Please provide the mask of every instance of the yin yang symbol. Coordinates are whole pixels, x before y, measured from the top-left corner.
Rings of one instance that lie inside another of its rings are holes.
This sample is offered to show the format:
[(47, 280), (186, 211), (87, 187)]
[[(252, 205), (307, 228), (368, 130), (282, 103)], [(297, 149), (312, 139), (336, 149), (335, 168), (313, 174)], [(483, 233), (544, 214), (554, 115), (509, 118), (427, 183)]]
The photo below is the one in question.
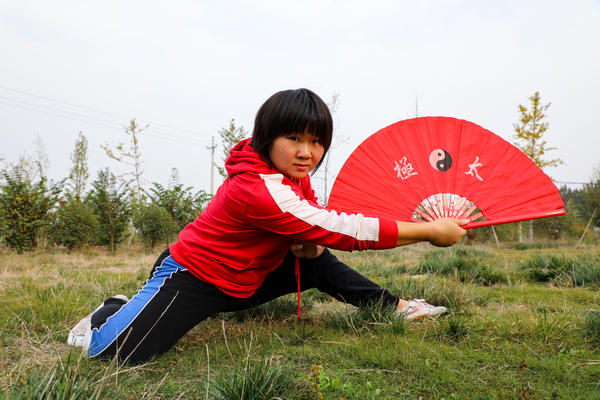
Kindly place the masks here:
[(430, 165), (435, 169), (441, 172), (444, 172), (450, 169), (452, 165), (452, 159), (449, 153), (442, 149), (435, 149), (430, 153), (429, 157)]

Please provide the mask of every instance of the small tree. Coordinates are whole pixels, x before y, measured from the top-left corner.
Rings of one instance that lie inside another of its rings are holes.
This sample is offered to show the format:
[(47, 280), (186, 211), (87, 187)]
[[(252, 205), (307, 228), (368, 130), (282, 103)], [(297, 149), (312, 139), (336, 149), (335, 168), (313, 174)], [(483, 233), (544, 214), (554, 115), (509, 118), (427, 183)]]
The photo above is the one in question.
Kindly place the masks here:
[(128, 182), (133, 182), (133, 193), (137, 202), (141, 202), (141, 187), (142, 175), (144, 171), (141, 167), (142, 165), (140, 145), (139, 138), (141, 133), (147, 126), (141, 129), (133, 118), (130, 122), (129, 126), (125, 127), (125, 134), (129, 136), (131, 141), (127, 149), (125, 143), (120, 143), (114, 148), (112, 148), (107, 144), (101, 146), (109, 157), (133, 168), (133, 171), (128, 173), (123, 174), (123, 176), (131, 176), (131, 180)]
[(178, 224), (165, 209), (157, 205), (152, 204), (145, 207), (138, 207), (136, 210), (133, 223), (135, 228), (140, 232), (143, 241), (153, 249), (159, 242), (164, 241), (167, 247), (169, 244), (169, 240), (178, 230)]
[(61, 201), (57, 210), (54, 214), (54, 219), (49, 230), (49, 235), (52, 241), (57, 244), (66, 246), (70, 251), (75, 248), (88, 244), (94, 239), (94, 236), (98, 229), (98, 220), (93, 211), (86, 207), (78, 197), (70, 197), (65, 200)]
[[(542, 139), (544, 134), (547, 130), (549, 125), (544, 119), (546, 118), (545, 112), (550, 107), (550, 103), (543, 105), (538, 91), (528, 98), (531, 104), (531, 109), (519, 104), (518, 108), (520, 114), (519, 123), (513, 124), (516, 134), (514, 138), (515, 145), (529, 157), (536, 165), (542, 169), (557, 166), (564, 163), (561, 159), (557, 158), (553, 159), (545, 159), (546, 153), (556, 148), (548, 147), (546, 141)], [(533, 224), (530, 219), (529, 228), (529, 240), (533, 242)]]
[(70, 158), (73, 163), (69, 176), (70, 183), (69, 185), (71, 194), (75, 197), (81, 199), (83, 196), (89, 175), (87, 162), (88, 158), (88, 142), (86, 137), (80, 132), (75, 143), (75, 147), (70, 156)]
[(583, 186), (579, 205), (581, 214), (585, 219), (587, 221), (594, 226), (600, 228), (600, 167), (595, 169), (595, 170), (591, 181)]
[(218, 131), (219, 135), (221, 139), (222, 147), (222, 166), (216, 165), (219, 173), (224, 179), (227, 178), (227, 173), (225, 167), (224, 167), (226, 159), (228, 158), (231, 150), (237, 143), (248, 136), (248, 132), (246, 132), (243, 126), (239, 126), (239, 127), (235, 125), (235, 120), (231, 119), (227, 128), (223, 128)]
[(0, 217), (3, 222), (0, 226), (2, 236), (8, 245), (20, 253), (31, 249), (37, 245), (39, 231), (48, 225), (49, 219), (49, 213), (57, 201), (62, 182), (52, 185), (43, 176), (35, 183), (31, 181), (29, 173), (21, 167), (16, 166), (9, 170), (5, 170), (1, 172), (4, 183), (0, 191)]
[(124, 184), (118, 186), (114, 175), (107, 169), (99, 171), (97, 180), (92, 183), (93, 189), (88, 195), (87, 200), (99, 221), (96, 239), (99, 244), (107, 246), (113, 251), (121, 240), (128, 225), (131, 214), (131, 207), (127, 198), (128, 192), (128, 186)]
[[(324, 204), (328, 204), (328, 198), (330, 190), (331, 189), (329, 184), (330, 180), (330, 171), (329, 169), (332, 150), (345, 143), (349, 139), (343, 135), (333, 134), (332, 141), (330, 148), (325, 157), (326, 157), (317, 173), (323, 180), (323, 185), (322, 200)], [(332, 96), (330, 101), (327, 104), (334, 121), (334, 133), (335, 133), (339, 124), (336, 117), (340, 102), (340, 96), (338, 92)]]

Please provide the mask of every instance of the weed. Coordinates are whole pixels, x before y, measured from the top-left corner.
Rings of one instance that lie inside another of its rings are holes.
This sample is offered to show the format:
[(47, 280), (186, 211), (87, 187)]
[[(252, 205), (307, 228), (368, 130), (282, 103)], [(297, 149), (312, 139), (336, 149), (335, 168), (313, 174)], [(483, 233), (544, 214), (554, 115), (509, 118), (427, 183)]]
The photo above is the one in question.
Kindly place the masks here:
[(300, 320), (296, 326), (294, 332), (290, 335), (285, 337), (285, 342), (293, 346), (304, 345), (315, 337), (315, 332), (313, 329), (307, 328), (307, 324), (304, 320)]
[(422, 258), (417, 266), (410, 271), (413, 273), (419, 274), (428, 273), (435, 273), (443, 275), (455, 275), (462, 282), (472, 282), (488, 286), (493, 284), (502, 283), (506, 283), (507, 279), (505, 275), (497, 271), (495, 271), (487, 264), (482, 261), (489, 254), (484, 251), (459, 247), (448, 252), (441, 250), (436, 250), (426, 253)]
[(590, 256), (578, 257), (535, 255), (521, 264), (520, 268), (528, 273), (529, 278), (537, 282), (553, 282), (557, 284), (578, 286), (593, 285), (600, 285), (600, 256)]
[(595, 342), (600, 343), (600, 311), (588, 311), (585, 317), (583, 331), (584, 329), (584, 336), (589, 338)]
[(244, 366), (235, 368), (231, 374), (218, 377), (211, 385), (214, 392), (214, 398), (222, 400), (256, 400), (280, 398), (291, 399), (297, 398), (301, 395), (302, 386), (296, 381), (295, 374), (290, 366), (284, 365), (276, 365), (266, 358), (253, 362), (248, 358)]
[(297, 312), (297, 301), (289, 296), (285, 296), (273, 300), (269, 302), (250, 309), (238, 311), (228, 314), (223, 318), (232, 318), (237, 321), (240, 322), (250, 319), (258, 319), (269, 320), (271, 321), (285, 319), (295, 315)]
[(466, 318), (462, 315), (452, 313), (448, 317), (441, 320), (441, 337), (445, 338), (452, 342), (454, 342), (462, 338), (468, 334), (469, 330), (466, 324)]
[(511, 248), (509, 249), (518, 250), (541, 249), (554, 248), (556, 248), (560, 246), (556, 243), (536, 242), (534, 243), (515, 243), (507, 247)]
[(400, 297), (404, 299), (423, 298), (428, 302), (440, 306), (444, 306), (453, 312), (466, 312), (469, 306), (474, 304), (479, 305), (484, 305), (488, 299), (474, 293), (468, 287), (453, 280), (429, 280), (403, 279), (390, 285), (390, 289)]
[(71, 353), (65, 365), (57, 365), (44, 375), (35, 372), (28, 376), (23, 386), (15, 386), (8, 394), (7, 398), (14, 399), (65, 399), (74, 400), (101, 399), (105, 398), (105, 387), (102, 383), (98, 383), (95, 374), (84, 373), (80, 369), (80, 364), (81, 358), (76, 364), (72, 358)]
[(571, 260), (566, 257), (562, 257), (541, 255), (536, 255), (521, 264), (522, 269), (527, 270), (531, 279), (538, 282), (546, 282), (558, 276), (561, 272), (565, 272), (570, 270), (572, 266)]
[[(311, 375), (306, 378), (311, 388), (312, 399), (317, 400), (322, 400), (326, 398), (323, 393), (339, 391), (340, 390), (344, 392), (355, 392), (355, 388), (350, 385), (345, 383), (343, 385), (338, 377), (331, 377), (326, 374), (322, 366), (317, 364), (311, 364)], [(380, 390), (375, 388), (374, 393), (375, 397), (380, 395)], [(340, 400), (347, 400), (347, 397), (336, 397)], [(369, 381), (367, 386), (370, 386)], [(367, 388), (372, 389), (372, 386)]]
[[(529, 384), (531, 383), (525, 381), (525, 373), (527, 369), (527, 364), (526, 366), (525, 360), (522, 360), (519, 366), (520, 372), (519, 374), (520, 388), (516, 390), (517, 398), (525, 400), (535, 400), (533, 387)], [(557, 392), (552, 392), (552, 399), (556, 399), (560, 397)]]
[(406, 329), (398, 322), (392, 322), (398, 318), (394, 315), (395, 307), (390, 305), (385, 305), (379, 302), (371, 302), (364, 305), (355, 310), (346, 308), (333, 314), (329, 323), (343, 331), (349, 331), (356, 334), (364, 330), (369, 329), (385, 327), (389, 326), (391, 330), (400, 333), (404, 333)]
[(568, 314), (566, 313), (558, 313), (549, 317), (548, 312), (544, 307), (541, 311), (541, 318), (538, 320), (534, 330), (543, 343), (548, 343), (549, 340), (553, 338), (562, 336), (568, 330), (568, 323), (566, 319)]

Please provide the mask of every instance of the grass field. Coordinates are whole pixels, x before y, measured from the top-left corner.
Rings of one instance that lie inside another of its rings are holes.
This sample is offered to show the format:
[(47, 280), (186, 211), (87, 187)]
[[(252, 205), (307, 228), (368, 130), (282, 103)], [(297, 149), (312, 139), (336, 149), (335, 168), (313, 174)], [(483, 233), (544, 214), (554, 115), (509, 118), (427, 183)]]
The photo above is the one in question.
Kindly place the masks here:
[(398, 295), (425, 299), (448, 307), (450, 312), (441, 318), (406, 324), (377, 305), (358, 310), (337, 302), (316, 291), (303, 294), (303, 320), (296, 318), (296, 295), (290, 295), (253, 310), (218, 316), (194, 328), (169, 353), (145, 365), (119, 365), (106, 361), (90, 361), (64, 343), (70, 328), (105, 298), (118, 292), (132, 296), (145, 279), (160, 250), (122, 249), (116, 255), (94, 247), (69, 254), (59, 251), (41, 251), (20, 255), (0, 249), (0, 398), (13, 399), (193, 399), (220, 398), (269, 399), (273, 398), (336, 399), (600, 399), (600, 245), (577, 248), (563, 244), (542, 246), (466, 247), (439, 250), (424, 244), (382, 252), (338, 253), (338, 257)]

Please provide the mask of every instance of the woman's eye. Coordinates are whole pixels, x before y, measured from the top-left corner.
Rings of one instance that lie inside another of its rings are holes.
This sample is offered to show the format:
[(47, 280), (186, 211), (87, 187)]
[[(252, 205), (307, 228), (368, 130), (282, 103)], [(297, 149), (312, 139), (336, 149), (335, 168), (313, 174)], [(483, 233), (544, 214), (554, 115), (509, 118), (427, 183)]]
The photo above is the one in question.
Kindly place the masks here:
[(318, 144), (321, 142), (317, 139), (313, 139), (312, 143), (314, 144)]
[(288, 136), (288, 139), (294, 141), (298, 141), (299, 139), (299, 137), (295, 136)]

